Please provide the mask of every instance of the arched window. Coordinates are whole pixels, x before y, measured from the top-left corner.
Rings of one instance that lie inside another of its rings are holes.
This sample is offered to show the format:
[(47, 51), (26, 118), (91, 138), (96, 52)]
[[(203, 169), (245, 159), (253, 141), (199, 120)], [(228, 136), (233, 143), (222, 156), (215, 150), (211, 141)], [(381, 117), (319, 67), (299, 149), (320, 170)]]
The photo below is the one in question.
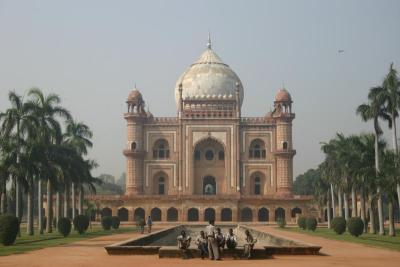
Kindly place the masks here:
[(280, 220), (278, 219), (285, 220), (285, 210), (282, 208), (280, 207), (276, 209), (275, 212), (275, 221), (276, 221)]
[(251, 142), (249, 152), (249, 158), (259, 159), (264, 158), (266, 158), (266, 152), (265, 145), (263, 141), (259, 139), (256, 139)]
[(288, 148), (288, 142), (286, 141), (285, 140), (282, 144), (282, 146), (283, 150), (287, 150)]
[(216, 220), (215, 219), (215, 210), (212, 208), (206, 208), (204, 214), (204, 221)]
[(257, 175), (254, 179), (254, 194), (256, 195), (260, 195), (261, 193), (261, 178), (258, 176)]
[(216, 185), (215, 178), (211, 176), (206, 176), (203, 181), (203, 194), (206, 195), (215, 195), (216, 193)]
[(128, 210), (126, 208), (122, 207), (123, 208), (118, 209), (118, 217), (120, 220), (121, 221), (128, 221)]
[(220, 160), (224, 160), (225, 156), (224, 158), (224, 151), (219, 151), (218, 155), (218, 159)]
[(232, 210), (229, 208), (223, 208), (221, 211), (221, 221), (232, 221)]
[(199, 221), (199, 213), (198, 209), (194, 208), (190, 208), (188, 211), (188, 221)]
[(101, 217), (110, 216), (112, 216), (112, 212), (111, 208), (106, 207), (102, 209), (101, 212)]
[(175, 208), (172, 207), (167, 210), (167, 221), (178, 221), (178, 210)]
[(134, 220), (137, 221), (143, 219), (145, 219), (145, 211), (144, 209), (139, 207), (140, 208), (136, 208), (134, 212)]
[(241, 221), (246, 222), (252, 221), (253, 220), (252, 211), (250, 208), (246, 207), (247, 208), (242, 209), (241, 214)]
[(134, 151), (136, 150), (137, 146), (136, 142), (132, 142), (131, 145), (131, 150)]
[(209, 149), (210, 150), (206, 150), (205, 155), (206, 160), (210, 161), (214, 159), (214, 153), (213, 151)]
[(201, 154), (200, 150), (195, 150), (194, 155), (195, 160), (200, 160), (201, 156)]
[(158, 180), (158, 194), (160, 195), (164, 195), (165, 193), (165, 178), (163, 177), (159, 177)]
[(263, 207), (264, 208), (259, 209), (258, 214), (258, 221), (269, 221), (269, 213), (268, 209), (267, 209)]
[(291, 217), (294, 218), (296, 217), (296, 214), (300, 214), (301, 216), (302, 210), (300, 208), (296, 207), (292, 209), (291, 212)]
[(154, 221), (161, 221), (161, 210), (158, 208), (153, 208), (151, 211), (151, 219)]
[(167, 141), (164, 139), (160, 139), (156, 141), (156, 142), (153, 149), (153, 158), (163, 159), (168, 158), (169, 158), (170, 154), (169, 146)]

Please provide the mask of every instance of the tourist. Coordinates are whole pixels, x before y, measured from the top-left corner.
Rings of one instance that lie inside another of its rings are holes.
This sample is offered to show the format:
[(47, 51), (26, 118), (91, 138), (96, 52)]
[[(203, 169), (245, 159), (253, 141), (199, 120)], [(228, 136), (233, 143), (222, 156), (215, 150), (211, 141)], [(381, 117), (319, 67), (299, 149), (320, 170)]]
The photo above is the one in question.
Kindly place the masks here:
[(232, 250), (236, 248), (237, 244), (237, 238), (235, 234), (234, 235), (233, 230), (234, 229), (230, 228), (227, 235), (225, 236), (225, 240), (227, 248)]
[(139, 220), (139, 225), (141, 230), (141, 234), (144, 234), (144, 230), (146, 223), (144, 218), (140, 217)]
[(152, 223), (151, 215), (150, 217), (149, 215), (147, 219), (148, 233), (151, 233)]
[(210, 220), (208, 225), (205, 230), (207, 237), (209, 254), (209, 258), (212, 260), (220, 260), (219, 254), (218, 245), (217, 241), (215, 237), (215, 231), (214, 220)]
[(182, 257), (183, 259), (187, 259), (189, 258), (188, 251), (189, 245), (190, 247), (191, 237), (189, 236), (187, 236), (186, 232), (183, 230), (182, 230), (180, 235), (177, 238), (178, 243), (178, 247), (183, 253), (182, 252)]
[(223, 235), (221, 231), (221, 228), (217, 227), (219, 228), (216, 228), (216, 232), (215, 236), (218, 246), (219, 250), (222, 251), (225, 245), (225, 240)]
[(257, 239), (254, 239), (249, 230), (246, 230), (245, 233), (246, 236), (245, 241), (246, 242), (244, 246), (244, 256), (248, 258), (248, 259), (252, 257), (251, 256), (254, 246), (257, 241)]
[(199, 249), (201, 253), (201, 258), (204, 259), (204, 256), (208, 254), (207, 238), (206, 237), (204, 231), (200, 231), (200, 235), (197, 237), (196, 242), (195, 242)]

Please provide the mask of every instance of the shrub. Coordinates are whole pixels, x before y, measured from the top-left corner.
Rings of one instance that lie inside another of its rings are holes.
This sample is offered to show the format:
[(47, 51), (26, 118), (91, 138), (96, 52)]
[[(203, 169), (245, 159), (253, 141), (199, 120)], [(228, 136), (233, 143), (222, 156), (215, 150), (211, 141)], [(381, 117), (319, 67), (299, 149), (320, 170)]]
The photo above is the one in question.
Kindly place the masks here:
[(307, 226), (306, 223), (306, 217), (302, 216), (301, 216), (299, 217), (298, 218), (297, 223), (299, 227), (300, 228), (304, 230), (305, 230)]
[(77, 215), (74, 219), (73, 223), (74, 225), (75, 230), (78, 231), (79, 234), (83, 234), (88, 228), (89, 224), (89, 220), (87, 216), (83, 215)]
[(332, 221), (332, 227), (335, 232), (340, 235), (344, 233), (346, 229), (346, 220), (342, 217), (334, 217)]
[(317, 227), (318, 223), (316, 218), (314, 217), (307, 217), (306, 222), (306, 226), (308, 230), (315, 231)]
[(364, 229), (364, 224), (361, 218), (357, 217), (353, 218), (348, 219), (347, 223), (347, 227), (350, 234), (357, 237), (361, 235), (363, 233)]
[(284, 228), (286, 226), (286, 222), (284, 218), (278, 218), (277, 221), (277, 223), (280, 228)]
[(65, 237), (66, 237), (70, 234), (71, 230), (71, 222), (69, 218), (60, 218), (57, 225), (58, 231), (61, 234)]
[(101, 224), (104, 230), (110, 230), (112, 225), (112, 217), (110, 216), (104, 216), (103, 218), (102, 216), (101, 223)]
[(1, 243), (6, 246), (12, 245), (14, 243), (19, 230), (19, 223), (18, 218), (10, 214), (5, 214), (0, 216), (0, 243)]
[(119, 217), (115, 216), (112, 216), (112, 228), (114, 229), (118, 229), (120, 225), (120, 221)]

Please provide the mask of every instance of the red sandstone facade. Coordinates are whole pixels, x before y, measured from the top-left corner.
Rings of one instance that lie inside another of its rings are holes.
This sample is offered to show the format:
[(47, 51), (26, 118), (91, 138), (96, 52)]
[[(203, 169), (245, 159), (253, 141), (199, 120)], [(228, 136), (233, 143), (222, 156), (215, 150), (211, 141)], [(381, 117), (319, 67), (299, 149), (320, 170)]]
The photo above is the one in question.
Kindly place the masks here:
[(212, 51), (210, 42), (201, 57), (186, 70), (178, 80), (175, 91), (178, 113), (178, 117), (155, 117), (150, 113), (145, 111), (145, 103), (141, 94), (136, 88), (130, 93), (126, 102), (128, 107), (124, 117), (127, 123), (127, 142), (123, 153), (126, 158), (126, 196), (104, 197), (97, 197), (106, 213), (120, 216), (124, 220), (133, 220), (137, 217), (146, 217), (150, 214), (154, 221), (202, 221), (213, 219), (220, 221), (275, 221), (279, 216), (293, 222), (298, 213), (318, 215), (310, 198), (292, 195), (293, 173), (293, 158), (296, 154), (292, 140), (292, 123), (295, 117), (292, 108), (293, 101), (289, 93), (284, 89), (279, 89), (274, 102), (274, 109), (262, 117), (241, 117), (241, 106), (243, 99), (243, 89), (241, 81), (231, 69)]

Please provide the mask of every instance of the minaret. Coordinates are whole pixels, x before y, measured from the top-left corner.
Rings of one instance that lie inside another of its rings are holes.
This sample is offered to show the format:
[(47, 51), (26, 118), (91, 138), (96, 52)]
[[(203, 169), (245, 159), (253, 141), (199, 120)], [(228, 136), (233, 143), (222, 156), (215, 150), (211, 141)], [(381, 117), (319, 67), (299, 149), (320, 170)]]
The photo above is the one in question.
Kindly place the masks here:
[(283, 196), (292, 196), (293, 174), (293, 158), (296, 152), (293, 148), (292, 139), (292, 122), (296, 115), (292, 111), (292, 100), (289, 92), (284, 89), (280, 89), (277, 94), (274, 103), (274, 108), (273, 117), (276, 123), (276, 147), (275, 151), (277, 176), (277, 194)]
[(135, 88), (135, 89), (131, 91), (126, 102), (128, 109), (124, 116), (127, 122), (127, 145), (123, 152), (126, 158), (126, 195), (137, 195), (143, 193), (143, 184), (144, 178), (143, 163), (144, 157), (143, 134), (143, 124), (147, 117), (147, 113), (145, 112), (144, 103), (141, 93)]

